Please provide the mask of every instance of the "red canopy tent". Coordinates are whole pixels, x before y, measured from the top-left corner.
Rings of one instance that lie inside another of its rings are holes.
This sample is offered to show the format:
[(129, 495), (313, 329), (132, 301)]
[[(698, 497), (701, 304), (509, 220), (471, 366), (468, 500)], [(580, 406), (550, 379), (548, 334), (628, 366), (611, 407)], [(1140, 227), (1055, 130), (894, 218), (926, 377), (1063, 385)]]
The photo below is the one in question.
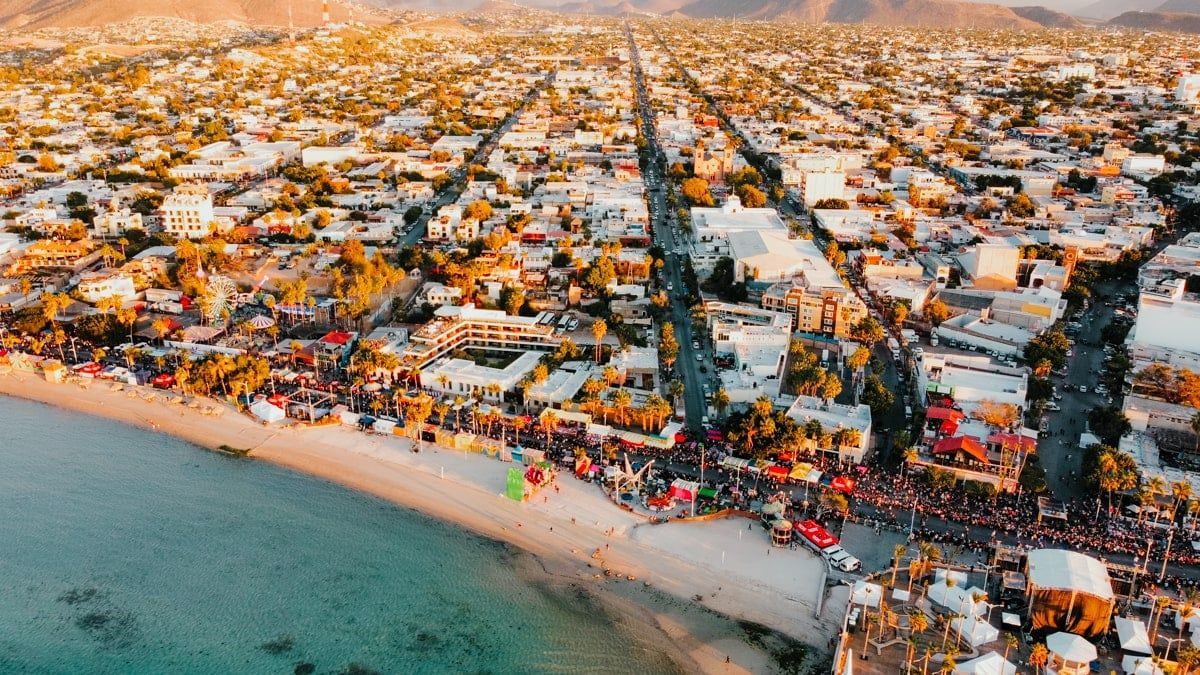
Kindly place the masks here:
[(776, 464), (777, 465), (772, 465), (767, 468), (767, 475), (770, 479), (781, 482), (785, 481), (787, 478), (790, 470), (784, 466)]
[(856, 484), (855, 480), (851, 478), (843, 476), (837, 476), (831, 480), (831, 487), (835, 490), (847, 494), (851, 494)]

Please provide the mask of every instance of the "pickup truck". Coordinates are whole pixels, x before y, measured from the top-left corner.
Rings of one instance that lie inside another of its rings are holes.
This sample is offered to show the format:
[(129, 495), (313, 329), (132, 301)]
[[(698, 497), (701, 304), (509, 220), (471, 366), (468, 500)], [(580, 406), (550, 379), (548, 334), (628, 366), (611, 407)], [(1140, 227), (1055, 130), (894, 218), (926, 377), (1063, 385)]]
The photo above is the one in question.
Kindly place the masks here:
[(851, 555), (838, 545), (834, 545), (822, 550), (821, 554), (830, 564), (834, 568), (846, 572), (855, 572), (860, 570), (862, 566), (861, 561)]

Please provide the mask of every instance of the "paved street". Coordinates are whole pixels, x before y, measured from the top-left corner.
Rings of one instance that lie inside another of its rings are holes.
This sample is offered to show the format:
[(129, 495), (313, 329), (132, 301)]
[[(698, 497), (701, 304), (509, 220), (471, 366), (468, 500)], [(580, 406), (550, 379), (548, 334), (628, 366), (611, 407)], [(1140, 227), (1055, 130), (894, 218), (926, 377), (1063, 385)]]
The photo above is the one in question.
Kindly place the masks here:
[[(462, 192), (468, 177), (466, 164), (452, 171), (450, 175), (453, 180), (428, 207), (420, 217), (398, 240), (399, 247), (416, 245), (425, 235), (429, 219), (443, 206), (454, 202)], [(552, 72), (530, 90), (513, 111), (476, 151), (475, 160), (484, 163), (497, 146), (500, 138), (511, 129), (529, 103), (536, 98), (542, 89), (554, 80), (555, 73)]]
[(681, 257), (673, 253), (676, 243), (667, 219), (668, 211), (665, 196), (665, 178), (661, 166), (662, 153), (657, 138), (655, 113), (648, 101), (637, 45), (627, 23), (625, 29), (629, 40), (643, 133), (651, 160), (647, 164), (643, 178), (649, 188), (652, 233), (655, 243), (667, 252), (664, 268), (664, 275), (670, 299), (670, 319), (674, 324), (676, 340), (679, 344), (679, 354), (674, 366), (676, 377), (682, 378), (685, 388), (684, 395), (687, 425), (694, 430), (700, 429), (702, 418), (707, 414), (703, 391), (704, 375), (699, 370), (696, 353), (692, 346), (693, 341), (689, 309), (685, 302), (686, 288), (683, 282)]

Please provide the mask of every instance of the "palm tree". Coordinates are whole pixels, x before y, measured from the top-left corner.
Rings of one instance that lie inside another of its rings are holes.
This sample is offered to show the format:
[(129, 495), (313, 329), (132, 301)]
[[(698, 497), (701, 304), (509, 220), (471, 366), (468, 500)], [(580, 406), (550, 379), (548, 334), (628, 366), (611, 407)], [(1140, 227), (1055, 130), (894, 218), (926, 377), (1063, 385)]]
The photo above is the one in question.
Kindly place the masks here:
[(903, 557), (908, 553), (908, 548), (906, 544), (897, 544), (893, 550), (893, 567), (890, 586), (894, 587), (895, 586), (899, 565)]
[[(72, 302), (71, 298), (64, 293), (45, 293), (41, 296), (42, 310), (42, 314), (45, 319), (51, 323), (54, 333), (59, 332), (59, 326), (57, 321), (59, 314), (69, 306)], [(63, 351), (61, 341), (58, 345), (61, 360), (65, 361), (65, 354)]]
[[(681, 380), (673, 379), (668, 386), (668, 392), (675, 402), (684, 394), (685, 390), (684, 384)], [(1200, 417), (1200, 413), (1196, 416)]]
[(454, 405), (456, 428), (456, 432), (461, 430), (461, 413), (462, 407), (465, 403), (465, 398), (460, 395), (455, 397), (454, 401)]
[(546, 438), (546, 445), (549, 447), (551, 435), (557, 426), (558, 418), (557, 414), (553, 410), (547, 409), (542, 415), (541, 420), (541, 424), (545, 432)]
[(730, 398), (724, 387), (720, 387), (713, 395), (712, 403), (719, 415), (723, 417), (725, 411), (729, 406), (731, 402)]
[(164, 339), (167, 334), (170, 333), (172, 324), (171, 320), (164, 317), (155, 320), (152, 324), (152, 327), (160, 342), (160, 345), (164, 343)]
[(915, 636), (910, 636), (906, 641), (905, 673), (912, 673), (913, 661), (919, 643)]
[(600, 362), (601, 352), (601, 342), (607, 331), (607, 323), (601, 319), (597, 319), (590, 328), (595, 341), (595, 360), (597, 364)]
[(438, 418), (438, 423), (439, 427), (444, 427), (446, 417), (451, 410), (451, 406), (444, 402), (438, 402), (433, 409)]
[(630, 405), (632, 401), (632, 396), (628, 390), (621, 388), (616, 391), (612, 398), (613, 405), (615, 409), (619, 423), (624, 425)]
[(1172, 521), (1175, 521), (1179, 511), (1179, 508), (1189, 500), (1191, 496), (1191, 486), (1189, 482), (1185, 481), (1177, 481), (1172, 483), (1170, 487), (1174, 502), (1172, 508)]
[(1186, 644), (1179, 649), (1176, 656), (1176, 660), (1180, 668), (1179, 675), (1189, 675), (1192, 671), (1192, 669), (1200, 665), (1200, 648), (1190, 644)]
[(514, 444), (519, 445), (519, 433), (528, 426), (527, 418), (523, 416), (517, 416), (511, 422), (514, 432)]
[(1004, 658), (1007, 661), (1010, 651), (1017, 648), (1019, 644), (1017, 637), (1013, 633), (1005, 633), (1004, 638), (1005, 647)]
[(1047, 665), (1049, 657), (1049, 651), (1044, 643), (1037, 643), (1032, 647), (1029, 659), (1030, 665), (1034, 666), (1037, 673), (1041, 673), (1043, 667)]

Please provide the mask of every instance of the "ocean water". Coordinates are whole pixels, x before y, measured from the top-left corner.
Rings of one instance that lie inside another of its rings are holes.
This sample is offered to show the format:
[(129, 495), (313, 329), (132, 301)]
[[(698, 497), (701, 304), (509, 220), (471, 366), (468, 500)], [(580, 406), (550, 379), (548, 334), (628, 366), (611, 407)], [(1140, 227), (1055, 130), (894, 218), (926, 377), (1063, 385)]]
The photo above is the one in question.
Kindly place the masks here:
[(675, 667), (646, 642), (630, 636), (583, 597), (517, 578), (513, 570), (516, 554), (501, 545), (372, 498), (259, 462), (223, 456), (156, 433), (0, 396), (0, 673), (249, 673), (354, 672), (354, 666), (386, 673), (495, 673), (670, 672)]

